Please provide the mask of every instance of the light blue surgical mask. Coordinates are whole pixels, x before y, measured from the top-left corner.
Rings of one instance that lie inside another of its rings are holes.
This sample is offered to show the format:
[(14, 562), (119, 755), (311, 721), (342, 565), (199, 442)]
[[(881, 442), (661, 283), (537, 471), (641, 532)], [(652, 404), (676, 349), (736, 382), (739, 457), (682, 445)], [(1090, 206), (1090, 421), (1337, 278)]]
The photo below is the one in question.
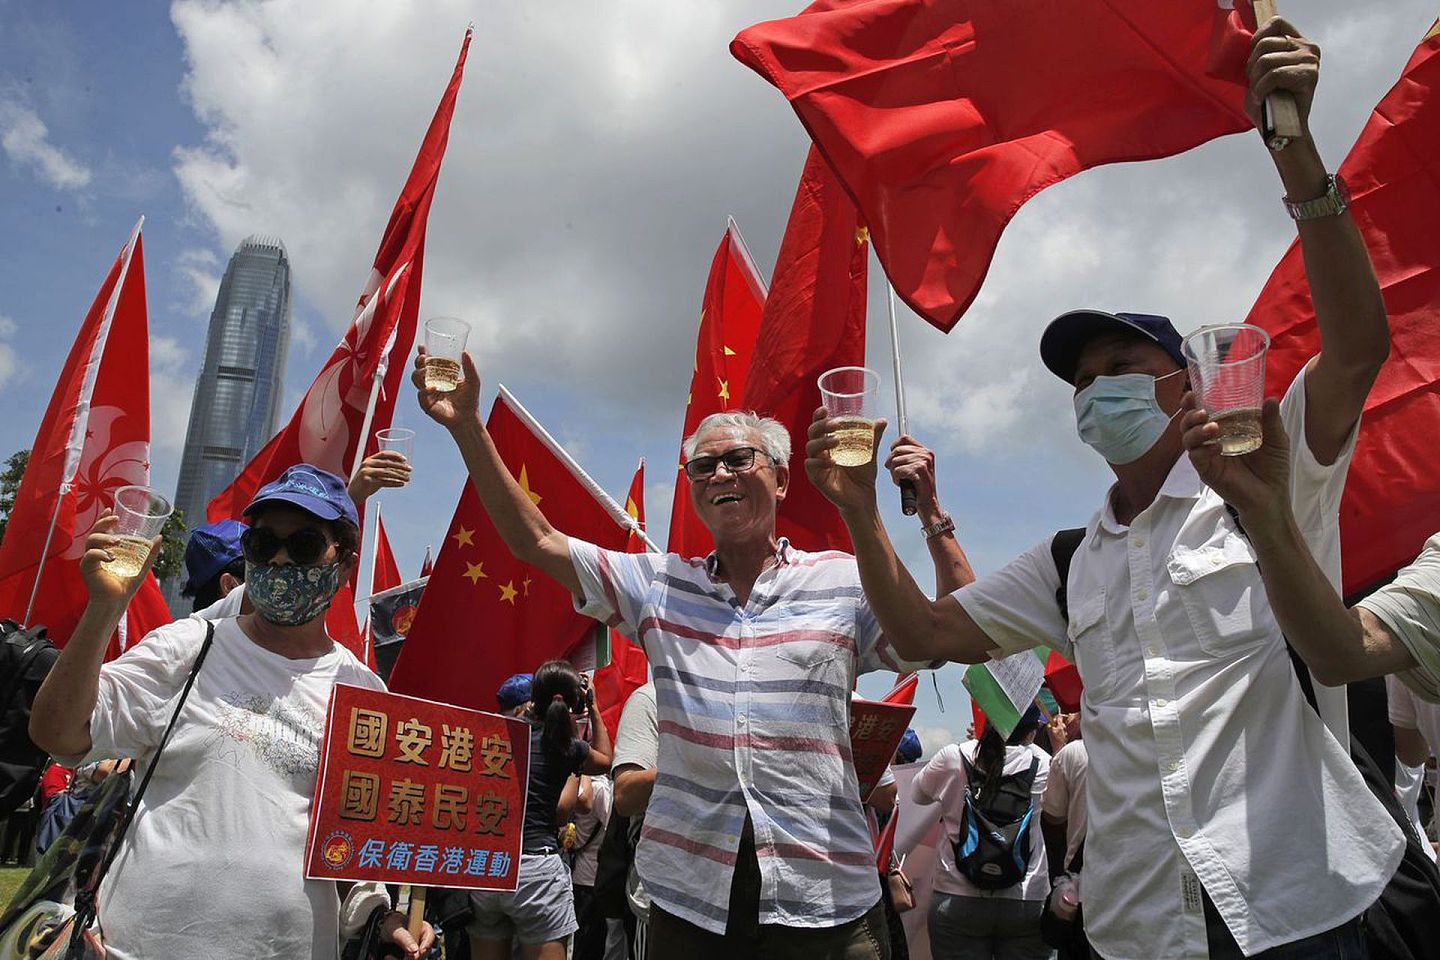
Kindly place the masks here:
[(1112, 464), (1122, 465), (1136, 461), (1151, 449), (1164, 433), (1174, 416), (1164, 413), (1155, 396), (1155, 383), (1186, 371), (1179, 370), (1159, 378), (1140, 373), (1098, 377), (1074, 397), (1077, 425), (1080, 438)]

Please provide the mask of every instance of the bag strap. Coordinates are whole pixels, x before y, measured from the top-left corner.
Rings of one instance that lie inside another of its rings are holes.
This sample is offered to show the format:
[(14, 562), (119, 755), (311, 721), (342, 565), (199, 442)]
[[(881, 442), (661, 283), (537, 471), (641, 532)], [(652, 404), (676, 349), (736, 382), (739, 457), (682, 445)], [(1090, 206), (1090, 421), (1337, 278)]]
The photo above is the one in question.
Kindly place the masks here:
[(1051, 555), (1059, 577), (1059, 586), (1056, 592), (1056, 600), (1063, 619), (1068, 622), (1068, 576), (1073, 556), (1083, 541), (1086, 533), (1086, 528), (1071, 528), (1057, 531), (1052, 538), (1050, 546)]
[(215, 630), (213, 621), (206, 621), (206, 634), (157, 749), (133, 796), (122, 813), (113, 839), (88, 888), (77, 892), (75, 919), (66, 956), (67, 960), (78, 960), (84, 932), (93, 924), (96, 916), (96, 899), (100, 885), (116, 858), (160, 759), (170, 740), (200, 669), (213, 643)]

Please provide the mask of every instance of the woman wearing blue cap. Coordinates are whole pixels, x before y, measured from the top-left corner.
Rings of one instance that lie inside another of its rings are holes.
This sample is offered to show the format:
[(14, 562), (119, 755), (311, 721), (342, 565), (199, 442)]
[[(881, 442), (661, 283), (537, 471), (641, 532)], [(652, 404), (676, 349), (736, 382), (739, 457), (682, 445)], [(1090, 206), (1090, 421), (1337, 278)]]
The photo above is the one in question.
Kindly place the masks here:
[[(334, 960), (341, 937), (341, 905), (335, 882), (304, 880), (301, 867), (327, 704), (336, 682), (383, 690), (383, 682), (325, 632), (323, 613), (357, 561), (358, 518), (343, 479), (303, 463), (261, 488), (244, 513), (252, 525), (239, 537), (246, 565), (246, 592), (255, 612), (211, 622), (189, 617), (155, 630), (112, 663), (101, 665), (108, 639), (158, 551), (159, 537), (140, 576), (121, 580), (105, 570), (115, 519), (105, 515), (92, 529), (80, 567), (91, 597), (85, 613), (35, 700), (30, 733), (37, 744), (70, 763), (89, 755), (133, 757), (155, 772), (101, 889), (101, 926), (108, 955), (115, 960), (158, 957)], [(427, 925), (417, 945), (405, 930), (403, 914), (391, 913), (382, 934), (413, 960), (434, 940)], [(174, 733), (164, 739), (173, 713)]]

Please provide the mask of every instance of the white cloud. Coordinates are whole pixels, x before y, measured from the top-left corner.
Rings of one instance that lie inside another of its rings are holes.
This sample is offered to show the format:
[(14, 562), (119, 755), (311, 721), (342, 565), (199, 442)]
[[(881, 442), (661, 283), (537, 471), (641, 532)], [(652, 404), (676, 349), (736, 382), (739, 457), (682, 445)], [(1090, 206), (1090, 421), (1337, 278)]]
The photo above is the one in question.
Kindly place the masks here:
[(198, 365), (176, 338), (157, 335), (152, 332), (149, 343), (150, 386), (151, 396), (151, 450), (178, 456), (182, 452), (187, 431)]
[(18, 328), (16, 322), (7, 315), (0, 314), (0, 390), (4, 390), (18, 375), (23, 376), (23, 372), (20, 368), (17, 354), (12, 344), (5, 342), (14, 336)]
[(189, 248), (181, 251), (177, 259), (175, 269), (183, 279), (186, 293), (180, 305), (184, 313), (198, 319), (208, 319), (214, 307), (221, 281), (221, 270), (218, 256), (211, 250), (203, 248)]
[(88, 168), (49, 141), (49, 130), (34, 110), (13, 101), (0, 101), (0, 147), (16, 166), (29, 168), (45, 182), (58, 189), (75, 190), (89, 185), (92, 175)]

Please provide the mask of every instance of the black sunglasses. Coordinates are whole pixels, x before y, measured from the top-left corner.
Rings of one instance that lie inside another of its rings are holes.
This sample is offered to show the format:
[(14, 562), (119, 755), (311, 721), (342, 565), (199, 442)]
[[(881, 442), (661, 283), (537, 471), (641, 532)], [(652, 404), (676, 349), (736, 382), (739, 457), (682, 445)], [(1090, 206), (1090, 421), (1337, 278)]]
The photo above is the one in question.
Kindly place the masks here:
[(317, 563), (321, 559), (332, 542), (318, 527), (304, 527), (283, 538), (266, 528), (252, 527), (241, 534), (241, 544), (245, 559), (252, 564), (268, 564), (283, 548), (292, 562), (302, 567)]
[[(696, 457), (690, 459), (682, 466), (688, 479), (693, 482), (709, 479), (714, 475), (719, 464), (723, 463), (730, 473), (739, 474), (747, 472), (754, 468), (757, 454), (764, 452), (755, 447), (738, 447), (719, 455)], [(773, 462), (770, 457), (766, 456), (766, 462)]]

